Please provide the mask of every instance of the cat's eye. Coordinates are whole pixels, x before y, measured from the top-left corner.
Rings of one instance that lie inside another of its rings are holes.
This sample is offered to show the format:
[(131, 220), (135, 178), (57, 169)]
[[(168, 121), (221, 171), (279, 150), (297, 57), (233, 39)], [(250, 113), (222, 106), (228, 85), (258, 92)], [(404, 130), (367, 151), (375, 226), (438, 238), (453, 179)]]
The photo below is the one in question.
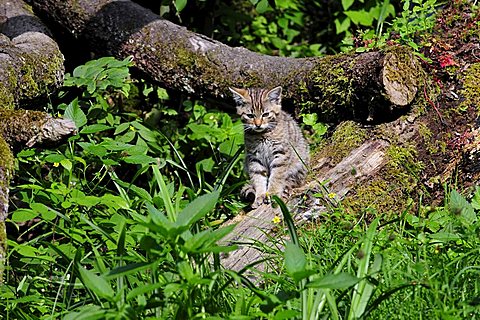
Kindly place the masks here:
[(266, 112), (261, 115), (263, 116), (261, 117), (266, 118), (271, 114), (269, 112)]
[(253, 119), (255, 117), (254, 114), (246, 114), (246, 117), (250, 119)]

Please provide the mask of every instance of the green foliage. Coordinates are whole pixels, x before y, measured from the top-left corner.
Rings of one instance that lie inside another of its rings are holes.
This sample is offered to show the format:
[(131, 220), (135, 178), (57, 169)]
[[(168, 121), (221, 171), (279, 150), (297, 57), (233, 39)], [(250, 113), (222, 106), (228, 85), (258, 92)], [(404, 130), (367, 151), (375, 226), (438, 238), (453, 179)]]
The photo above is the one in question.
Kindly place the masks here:
[(130, 57), (120, 61), (112, 57), (104, 57), (97, 60), (93, 60), (88, 62), (84, 65), (77, 67), (73, 72), (72, 76), (67, 75), (64, 81), (64, 86), (69, 87), (86, 87), (86, 93), (90, 95), (95, 95), (97, 96), (108, 89), (111, 90), (117, 90), (127, 97), (130, 87), (129, 81), (125, 81), (129, 78), (129, 72), (128, 67), (133, 66), (132, 60)]
[(307, 114), (302, 114), (302, 122), (310, 132), (307, 136), (309, 137), (311, 146), (317, 145), (321, 142), (324, 135), (326, 134), (328, 127), (325, 123), (318, 122), (318, 115), (314, 113), (309, 113)]
[(394, 5), (388, 0), (379, 0), (366, 2), (363, 0), (342, 0), (342, 9), (344, 10), (338, 12), (338, 15), (334, 21), (337, 34), (344, 34), (344, 44), (349, 42), (355, 32), (360, 30), (369, 29), (375, 27), (374, 29), (377, 35), (382, 33), (383, 25), (385, 21), (389, 18), (395, 17), (396, 14)]
[(350, 40), (344, 39), (344, 49), (350, 49), (355, 43), (357, 52), (362, 52), (374, 48), (384, 47), (388, 43), (397, 43), (409, 46), (417, 52), (428, 40), (423, 38), (427, 32), (433, 28), (435, 21), (438, 4), (437, 0), (408, 0), (402, 1), (403, 5), (399, 15), (394, 17), (388, 27), (383, 33), (383, 25), (385, 21), (383, 12), (389, 12), (390, 10), (385, 11), (383, 6), (381, 11), (376, 29), (368, 28), (360, 31), (359, 36), (354, 44), (354, 39)]
[(398, 34), (398, 41), (403, 44), (407, 44), (418, 52), (419, 46), (415, 40), (418, 37), (425, 34), (429, 30), (433, 28), (435, 22), (437, 9), (438, 4), (436, 0), (405, 0), (403, 6), (403, 10), (397, 18), (393, 21), (392, 26), (389, 30)]
[[(211, 264), (222, 253), (233, 249), (216, 244), (234, 227), (211, 228), (221, 218), (222, 210), (212, 214), (214, 207), (237, 208), (237, 196), (229, 196), (243, 171), (238, 161), (242, 143), (241, 124), (223, 113), (208, 112), (200, 103), (184, 102), (185, 127), (175, 127), (175, 132), (159, 131), (145, 123), (136, 113), (122, 111), (122, 102), (137, 84), (130, 79), (128, 68), (131, 64), (129, 60), (119, 61), (109, 58), (100, 58), (77, 68), (67, 79), (67, 85), (83, 90), (74, 98), (67, 90), (62, 96), (71, 98), (71, 102), (61, 103), (54, 112), (62, 112), (76, 123), (79, 132), (55, 150), (25, 149), (18, 154), (18, 181), (12, 193), (12, 213), (9, 225), (17, 229), (16, 236), (9, 240), (9, 262), (7, 283), (0, 292), (1, 301), (7, 303), (0, 313), (3, 318), (28, 319), (32, 317), (103, 319), (112, 317), (130, 319), (152, 316), (166, 318), (191, 318), (200, 313), (223, 314), (233, 291), (216, 292), (229, 280), (217, 263)], [(176, 110), (166, 107), (161, 112), (160, 126), (180, 117)], [(161, 97), (156, 107), (161, 108), (168, 98), (164, 91), (145, 89)], [(183, 186), (183, 178), (190, 186)], [(189, 159), (188, 152), (195, 155)]]
[(304, 56), (317, 56), (322, 55), (322, 49), (320, 44), (316, 43), (309, 43), (302, 39), (302, 32), (305, 27), (305, 13), (302, 1), (296, 1), (276, 0), (272, 1), (262, 0), (251, 0), (250, 2), (254, 5), (257, 13), (254, 17), (251, 24), (245, 27), (242, 31), (243, 36), (241, 40), (242, 45), (255, 51), (268, 54), (272, 54), (295, 57)]
[[(7, 319), (164, 319), (228, 318), (233, 319), (297, 319), (330, 318), (334, 319), (479, 318), (480, 274), (478, 267), (480, 188), (469, 199), (452, 190), (442, 207), (426, 208), (419, 205), (419, 212), (404, 212), (392, 221), (366, 221), (350, 216), (339, 207), (321, 214), (321, 223), (308, 223), (298, 230), (287, 208), (279, 199), (290, 241), (275, 233), (271, 240), (274, 245), (257, 244), (261, 250), (270, 253), (273, 268), (256, 276), (261, 286), (247, 278), (244, 273), (256, 270), (255, 264), (239, 272), (222, 269), (221, 257), (235, 248), (221, 243), (234, 226), (222, 226), (222, 222), (238, 213), (243, 204), (239, 199), (238, 190), (243, 181), (240, 157), (243, 142), (241, 122), (227, 114), (214, 110), (205, 103), (173, 95), (164, 89), (130, 77), (131, 59), (100, 58), (77, 68), (66, 78), (60, 104), (52, 106), (52, 113), (74, 120), (79, 132), (63, 144), (51, 150), (26, 149), (18, 153), (15, 184), (11, 192), (7, 278), (0, 290), (0, 317)], [(230, 29), (229, 41), (265, 53), (289, 56), (311, 56), (339, 50), (340, 45), (331, 42), (357, 34), (356, 42), (344, 43), (346, 48), (362, 51), (394, 41), (417, 49), (422, 40), (421, 33), (433, 25), (436, 1), (403, 1), (403, 12), (396, 1), (334, 1), (331, 10), (311, 10), (323, 8), (325, 1), (274, 1), (260, 0), (235, 4), (235, 11), (222, 1), (162, 1), (163, 12), (168, 15), (166, 7), (173, 6), (169, 13), (184, 21), (197, 21), (195, 8), (205, 9), (215, 17), (204, 15), (204, 19), (219, 19), (210, 33), (221, 38)], [(312, 143), (317, 143), (327, 130), (314, 114), (303, 114), (304, 129), (311, 131)], [(381, 212), (369, 212), (368, 216), (382, 216)], [(330, 18), (317, 24), (316, 17)], [(228, 19), (238, 15), (238, 23)]]

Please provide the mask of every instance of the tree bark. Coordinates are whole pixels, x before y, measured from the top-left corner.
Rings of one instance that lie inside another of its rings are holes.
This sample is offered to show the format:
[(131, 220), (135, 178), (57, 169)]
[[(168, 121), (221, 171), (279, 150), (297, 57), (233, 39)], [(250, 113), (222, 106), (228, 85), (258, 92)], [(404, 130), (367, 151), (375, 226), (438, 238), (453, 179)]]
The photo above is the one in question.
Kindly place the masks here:
[(300, 59), (268, 56), (252, 52), (242, 48), (233, 48), (162, 19), (148, 10), (130, 1), (98, 0), (69, 0), (65, 1), (47, 0), (37, 0), (31, 3), (37, 12), (88, 44), (91, 50), (100, 55), (110, 55), (121, 58), (132, 55), (136, 66), (153, 79), (170, 89), (230, 103), (229, 86), (243, 87), (260, 86), (265, 87), (284, 86), (286, 104), (294, 105), (298, 112), (300, 104), (303, 111), (317, 112), (323, 121), (338, 122), (343, 119), (371, 120), (379, 122), (392, 111), (405, 110), (415, 96), (420, 84), (421, 72), (415, 58), (408, 49), (400, 47), (393, 47), (386, 50), (361, 54), (341, 54), (329, 57)]
[(18, 0), (14, 1), (0, 0), (0, 47), (0, 105), (4, 108), (11, 109), (18, 105), (23, 106), (35, 103), (40, 98), (44, 98), (62, 83), (64, 74), (63, 57), (55, 41), (51, 38), (48, 30), (23, 2)]

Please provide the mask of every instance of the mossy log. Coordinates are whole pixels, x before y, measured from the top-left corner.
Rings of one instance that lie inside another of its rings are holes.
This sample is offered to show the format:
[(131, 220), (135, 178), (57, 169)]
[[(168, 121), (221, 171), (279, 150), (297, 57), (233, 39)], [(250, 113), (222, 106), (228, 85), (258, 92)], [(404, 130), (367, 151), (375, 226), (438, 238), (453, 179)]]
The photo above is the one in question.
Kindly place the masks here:
[(32, 12), (30, 8), (22, 1), (0, 0), (0, 105), (5, 108), (28, 105), (42, 97), (44, 98), (62, 83), (64, 74), (63, 57), (56, 42), (49, 35), (48, 30)]
[(112, 55), (118, 58), (133, 56), (136, 66), (150, 77), (168, 88), (219, 101), (231, 101), (228, 86), (244, 87), (261, 86), (269, 87), (283, 85), (285, 94), (284, 101), (288, 105), (317, 112), (324, 121), (338, 122), (343, 119), (351, 119), (379, 121), (393, 111), (404, 110), (416, 95), (419, 84), (419, 68), (415, 58), (408, 50), (402, 47), (392, 47), (385, 50), (360, 54), (343, 54), (322, 58), (304, 58), (300, 59), (268, 56), (249, 51), (243, 48), (233, 48), (165, 20), (139, 5), (129, 1), (97, 0), (69, 0), (65, 1), (47, 0), (35, 0), (32, 5), (38, 13), (59, 25), (67, 32), (88, 44), (91, 50), (99, 55)]
[(0, 135), (13, 150), (17, 151), (27, 147), (31, 147), (37, 144), (48, 143), (53, 143), (58, 141), (71, 133), (75, 132), (76, 128), (75, 123), (69, 119), (54, 118), (45, 112), (26, 110), (4, 110), (0, 109)]

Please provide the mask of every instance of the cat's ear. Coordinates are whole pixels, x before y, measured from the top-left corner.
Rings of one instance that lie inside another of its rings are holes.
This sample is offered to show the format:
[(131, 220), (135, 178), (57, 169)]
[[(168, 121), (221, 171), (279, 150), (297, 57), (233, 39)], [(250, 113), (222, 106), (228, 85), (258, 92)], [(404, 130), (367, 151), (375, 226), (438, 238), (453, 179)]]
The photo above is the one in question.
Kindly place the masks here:
[(241, 106), (245, 104), (246, 102), (246, 96), (248, 95), (248, 91), (246, 89), (242, 89), (229, 87), (229, 90), (233, 93), (233, 97), (235, 102), (237, 105), (237, 106)]
[(273, 103), (279, 105), (281, 104), (281, 99), (282, 87), (280, 86), (278, 86), (269, 91), (266, 96), (267, 96), (268, 100)]

